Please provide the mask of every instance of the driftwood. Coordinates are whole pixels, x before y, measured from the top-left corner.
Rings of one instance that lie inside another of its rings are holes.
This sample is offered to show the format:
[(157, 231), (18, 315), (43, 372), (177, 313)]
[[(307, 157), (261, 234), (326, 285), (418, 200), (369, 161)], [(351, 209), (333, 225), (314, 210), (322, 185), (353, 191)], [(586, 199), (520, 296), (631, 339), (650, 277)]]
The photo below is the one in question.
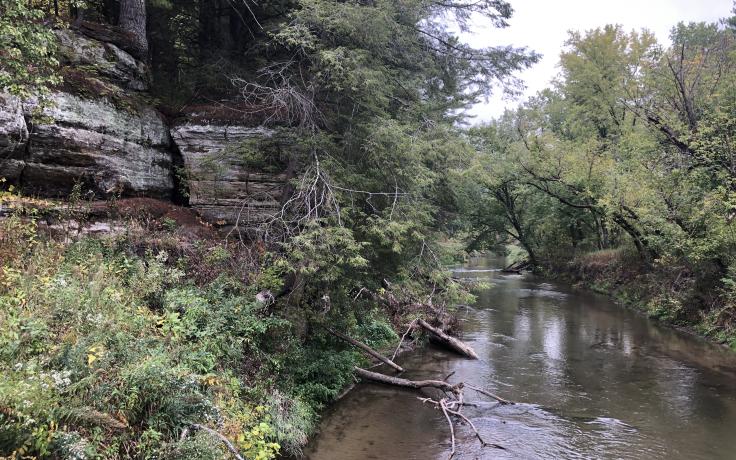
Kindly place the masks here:
[(455, 429), (452, 417), (456, 417), (466, 423), (471, 428), (482, 447), (491, 447), (501, 449), (505, 449), (502, 445), (486, 442), (470, 419), (460, 412), (463, 406), (474, 406), (474, 404), (465, 402), (463, 390), (467, 388), (492, 398), (504, 405), (513, 403), (485, 390), (463, 382), (452, 384), (447, 381), (454, 373), (450, 374), (443, 380), (412, 380), (389, 376), (355, 367), (356, 375), (366, 380), (399, 387), (418, 390), (426, 388), (434, 388), (444, 393), (445, 397), (440, 399), (426, 398), (418, 398), (421, 402), (431, 404), (441, 410), (448, 423), (451, 439), (451, 445), (450, 460), (455, 454), (456, 450)]
[(380, 383), (412, 389), (435, 388), (447, 393), (460, 394), (464, 388), (472, 390), (489, 397), (504, 405), (510, 405), (515, 403), (500, 397), (488, 391), (467, 383), (463, 382), (456, 384), (451, 384), (446, 381), (452, 374), (444, 380), (411, 380), (397, 377), (389, 376), (357, 367), (354, 367), (355, 373), (358, 377)]
[(362, 350), (371, 356), (386, 364), (394, 369), (398, 372), (404, 372), (404, 369), (391, 360), (385, 357), (371, 348), (365, 344), (349, 337), (330, 328), (325, 328), (329, 333), (354, 346)]
[[(441, 380), (413, 380), (382, 374), (355, 366), (354, 371), (356, 376), (364, 380), (415, 390), (433, 388), (445, 395), (441, 399), (425, 398), (419, 398), (422, 402), (431, 404), (442, 412), (449, 425), (451, 441), (450, 459), (454, 456), (456, 451), (455, 426), (453, 419), (466, 423), (475, 434), (482, 447), (492, 447), (500, 449), (505, 449), (502, 445), (486, 442), (470, 419), (461, 413), (463, 407), (477, 405), (464, 401), (464, 390), (468, 389), (494, 399), (500, 404), (514, 404), (514, 403), (478, 387), (461, 382), (454, 384), (447, 382), (453, 373)], [(390, 360), (376, 353), (368, 347), (335, 331), (329, 330), (333, 334), (364, 350), (384, 363), (391, 365), (402, 346), (406, 337), (415, 329), (422, 328), (429, 334), (431, 339), (471, 359), (478, 359), (478, 355), (471, 347), (460, 340), (447, 334), (440, 328), (433, 326), (423, 319), (416, 319), (410, 323), (401, 338)], [(433, 312), (439, 316), (440, 312), (430, 304), (412, 301), (401, 301), (390, 292), (390, 283), (384, 280), (388, 290), (380, 295), (362, 289), (356, 294), (355, 299), (367, 292), (396, 312), (416, 311)]]
[(466, 404), (456, 401), (448, 400), (447, 398), (443, 398), (438, 401), (431, 398), (417, 398), (424, 403), (429, 403), (441, 409), (448, 423), (451, 436), (451, 450), (449, 458), (453, 457), (455, 453), (455, 443), (454, 426), (449, 416), (452, 415), (458, 417), (470, 426), (482, 447), (493, 447), (499, 449), (506, 450), (506, 448), (498, 444), (486, 442), (480, 434), (478, 430), (470, 419), (460, 412), (460, 408)]
[(448, 335), (439, 329), (432, 326), (420, 318), (417, 323), (426, 330), (432, 333), (437, 341), (463, 355), (472, 359), (478, 359), (478, 355), (476, 353), (471, 347), (459, 340), (453, 337)]

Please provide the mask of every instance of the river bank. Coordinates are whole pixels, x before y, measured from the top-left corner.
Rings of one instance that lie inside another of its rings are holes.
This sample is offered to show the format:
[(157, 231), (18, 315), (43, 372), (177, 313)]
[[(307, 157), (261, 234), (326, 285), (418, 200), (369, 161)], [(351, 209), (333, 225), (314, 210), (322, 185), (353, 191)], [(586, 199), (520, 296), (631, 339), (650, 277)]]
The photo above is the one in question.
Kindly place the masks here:
[(646, 264), (620, 250), (609, 250), (585, 254), (575, 258), (566, 264), (541, 270), (545, 276), (608, 296), (620, 305), (668, 326), (710, 341), (736, 351), (736, 331), (732, 314), (733, 306), (724, 303), (725, 299), (717, 289), (701, 281), (708, 274), (694, 274), (681, 266), (667, 266), (660, 263)]
[[(353, 382), (354, 367), (371, 365), (363, 353), (339, 337), (338, 330), (375, 349), (393, 348), (400, 339), (394, 330), (409, 315), (430, 317), (407, 286), (385, 282), (381, 290), (371, 288), (359, 259), (357, 268), (345, 261), (334, 261), (346, 253), (332, 242), (333, 253), (304, 243), (282, 252), (222, 236), (190, 210), (166, 204), (145, 207), (151, 200), (119, 200), (104, 227), (89, 219), (88, 203), (63, 206), (67, 220), (50, 220), (55, 216), (12, 195), (0, 195), (0, 199), (18, 205), (0, 221), (0, 340), (0, 457), (32, 452), (40, 456), (86, 458), (123, 458), (208, 459), (226, 457), (234, 451), (248, 458), (299, 456), (323, 410)], [(434, 291), (435, 306), (443, 294)], [(324, 235), (324, 229), (317, 229), (315, 239)], [(317, 274), (302, 269), (307, 263)]]

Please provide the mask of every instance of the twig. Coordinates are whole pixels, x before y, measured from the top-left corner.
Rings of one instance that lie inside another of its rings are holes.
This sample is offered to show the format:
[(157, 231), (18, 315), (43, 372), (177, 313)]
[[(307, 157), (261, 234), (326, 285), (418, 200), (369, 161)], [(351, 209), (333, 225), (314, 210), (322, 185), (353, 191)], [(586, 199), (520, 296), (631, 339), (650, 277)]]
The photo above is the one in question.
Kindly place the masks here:
[(391, 358), (392, 362), (395, 359), (406, 337), (415, 326), (417, 320), (413, 320), (409, 325), (409, 326), (406, 331), (402, 336)]

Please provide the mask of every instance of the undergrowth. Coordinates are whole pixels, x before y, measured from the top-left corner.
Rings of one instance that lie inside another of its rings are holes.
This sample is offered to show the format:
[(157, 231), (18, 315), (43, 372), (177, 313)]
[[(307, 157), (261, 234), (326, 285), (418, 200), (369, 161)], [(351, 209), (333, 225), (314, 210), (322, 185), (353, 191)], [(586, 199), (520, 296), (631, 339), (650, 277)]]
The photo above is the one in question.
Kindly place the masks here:
[[(225, 243), (210, 242), (187, 252), (166, 251), (160, 244), (144, 246), (130, 231), (102, 239), (84, 238), (64, 244), (39, 236), (33, 217), (16, 215), (0, 222), (0, 394), (0, 455), (12, 458), (129, 458), (210, 459), (230, 456), (221, 440), (196, 425), (209, 427), (230, 440), (247, 459), (265, 459), (298, 454), (314, 427), (319, 409), (334, 399), (351, 380), (352, 368), (364, 358), (320, 330), (304, 334), (305, 322), (255, 298), (262, 287), (278, 285), (278, 271), (255, 267), (246, 275)], [(392, 327), (377, 310), (368, 310), (355, 325), (354, 335), (377, 347), (397, 339)], [(147, 232), (150, 241), (168, 241)]]

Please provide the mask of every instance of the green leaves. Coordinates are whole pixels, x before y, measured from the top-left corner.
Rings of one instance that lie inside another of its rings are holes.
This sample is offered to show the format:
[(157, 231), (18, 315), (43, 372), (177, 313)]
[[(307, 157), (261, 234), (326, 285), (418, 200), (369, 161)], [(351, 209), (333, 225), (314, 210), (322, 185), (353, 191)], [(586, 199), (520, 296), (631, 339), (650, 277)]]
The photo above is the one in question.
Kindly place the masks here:
[[(585, 279), (591, 266), (578, 261), (598, 258), (603, 284), (616, 284), (618, 275), (638, 286), (635, 271), (649, 280), (641, 287), (649, 313), (670, 321), (705, 322), (709, 335), (731, 337), (736, 331), (733, 309), (732, 268), (736, 260), (736, 142), (736, 94), (732, 69), (736, 66), (736, 39), (722, 24), (691, 23), (677, 25), (672, 33), (673, 45), (663, 50), (648, 31), (625, 33), (620, 26), (607, 26), (582, 33), (572, 32), (560, 60), (562, 74), (554, 89), (546, 90), (491, 125), (468, 131), (477, 155), (454, 183), (462, 200), (463, 220), (471, 246), (492, 247), (507, 243), (520, 244), (539, 265), (566, 273), (574, 265)], [(636, 253), (639, 260), (627, 261), (625, 270), (615, 266), (627, 253)]]
[(47, 22), (42, 11), (29, 6), (26, 0), (7, 0), (0, 3), (0, 89), (19, 97), (24, 100), (33, 96), (41, 98), (48, 93), (48, 87), (61, 84), (61, 77), (56, 73), (59, 64), (55, 56), (56, 39), (51, 24)]

